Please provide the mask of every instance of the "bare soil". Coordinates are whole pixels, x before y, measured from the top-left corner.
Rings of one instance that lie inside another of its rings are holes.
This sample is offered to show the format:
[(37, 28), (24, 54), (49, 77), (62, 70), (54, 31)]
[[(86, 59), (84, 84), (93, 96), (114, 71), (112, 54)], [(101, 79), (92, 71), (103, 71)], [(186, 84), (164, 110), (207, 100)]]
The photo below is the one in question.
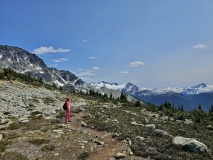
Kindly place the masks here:
[(119, 152), (121, 152), (127, 149), (127, 146), (125, 142), (123, 141), (118, 141), (117, 139), (113, 138), (111, 133), (98, 131), (97, 130), (86, 127), (82, 127), (79, 121), (84, 114), (83, 111), (75, 116), (71, 117), (72, 122), (70, 122), (70, 125), (74, 128), (78, 129), (79, 130), (85, 130), (90, 133), (94, 135), (95, 136), (99, 137), (104, 143), (101, 148), (90, 154), (90, 156), (86, 159), (89, 160), (108, 160), (112, 157), (113, 157)]

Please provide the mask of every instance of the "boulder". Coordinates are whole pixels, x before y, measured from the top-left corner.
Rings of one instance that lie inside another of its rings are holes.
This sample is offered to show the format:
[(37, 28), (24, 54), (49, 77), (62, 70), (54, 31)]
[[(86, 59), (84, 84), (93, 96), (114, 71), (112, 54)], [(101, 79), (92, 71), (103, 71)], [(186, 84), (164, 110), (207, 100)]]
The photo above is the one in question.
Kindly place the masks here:
[(29, 119), (27, 117), (23, 117), (19, 119), (19, 123), (25, 123), (29, 122)]
[(146, 118), (144, 118), (143, 122), (145, 123), (149, 123), (149, 120)]
[(213, 126), (210, 125), (208, 126), (207, 127), (208, 130), (213, 130)]
[(126, 155), (120, 152), (119, 152), (114, 156), (116, 159), (120, 159), (125, 157)]
[(147, 124), (144, 126), (151, 129), (155, 129), (155, 127), (156, 129), (155, 124)]
[(191, 119), (187, 120), (189, 119), (185, 119), (184, 123), (187, 124), (193, 124), (192, 120)]
[(81, 121), (81, 126), (83, 127), (87, 127), (87, 124), (85, 122)]
[(144, 141), (145, 138), (140, 136), (136, 136), (138, 137), (135, 137), (134, 141), (140, 141), (140, 142)]
[(161, 137), (164, 136), (171, 136), (172, 138), (172, 135), (171, 135), (165, 131), (164, 130), (156, 129), (155, 129), (152, 134), (152, 135)]
[(86, 110), (84, 108), (80, 107), (78, 110), (78, 112), (84, 112)]
[(53, 130), (54, 133), (63, 134), (63, 130), (57, 129), (59, 130)]
[(173, 138), (172, 144), (175, 145), (182, 146), (183, 149), (188, 151), (195, 152), (208, 152), (208, 149), (206, 145), (200, 142), (195, 139), (182, 137), (181, 136), (177, 136)]

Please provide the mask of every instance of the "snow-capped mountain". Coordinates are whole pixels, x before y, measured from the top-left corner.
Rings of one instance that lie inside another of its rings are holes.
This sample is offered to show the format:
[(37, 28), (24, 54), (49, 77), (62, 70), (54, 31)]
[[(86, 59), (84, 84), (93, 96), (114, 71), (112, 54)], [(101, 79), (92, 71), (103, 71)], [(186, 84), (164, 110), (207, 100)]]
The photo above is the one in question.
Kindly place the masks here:
[(116, 83), (110, 83), (102, 81), (103, 82), (95, 83), (91, 83), (91, 85), (94, 85), (99, 87), (99, 88), (103, 87), (104, 88), (116, 89), (139, 99), (144, 102), (150, 102), (156, 105), (159, 105), (165, 102), (165, 101), (169, 102), (177, 107), (183, 105), (185, 110), (191, 110), (198, 106), (199, 104), (203, 106), (204, 110), (207, 112), (213, 102), (213, 85), (207, 85), (204, 83), (202, 83), (196, 86), (180, 88), (176, 87), (170, 87), (162, 89), (155, 88), (153, 89), (143, 88), (139, 88), (135, 85), (131, 83), (124, 84), (120, 85)]
[(30, 76), (35, 78), (37, 79), (41, 78), (44, 82), (55, 83), (59, 85), (60, 86), (62, 86), (66, 84), (83, 84), (84, 82), (72, 73), (68, 71), (62, 70), (58, 70), (54, 68), (48, 68), (44, 61), (38, 57), (34, 54), (32, 54), (20, 48), (11, 46), (4, 45), (0, 45), (0, 68), (8, 68), (8, 67), (16, 71), (17, 72), (26, 74), (30, 74)]
[(124, 85), (120, 85), (116, 83), (110, 83), (103, 81), (101, 82), (96, 82), (98, 83), (94, 82), (92, 82), (88, 84), (93, 85), (100, 88), (106, 88), (110, 89), (119, 90), (119, 91), (123, 88), (125, 87), (125, 83)]
[(155, 95), (173, 93), (177, 93), (183, 95), (192, 95), (204, 93), (209, 92), (213, 92), (213, 85), (207, 85), (204, 83), (202, 83), (196, 86), (180, 88), (176, 87), (170, 87), (162, 89), (155, 88), (153, 89), (144, 88), (140, 88), (133, 84), (129, 82), (130, 83), (120, 85), (116, 83), (111, 83), (103, 81), (101, 82), (93, 83), (95, 82), (90, 83), (91, 85), (95, 85), (99, 87), (104, 87), (106, 88), (118, 90), (128, 94), (134, 94), (151, 95)]

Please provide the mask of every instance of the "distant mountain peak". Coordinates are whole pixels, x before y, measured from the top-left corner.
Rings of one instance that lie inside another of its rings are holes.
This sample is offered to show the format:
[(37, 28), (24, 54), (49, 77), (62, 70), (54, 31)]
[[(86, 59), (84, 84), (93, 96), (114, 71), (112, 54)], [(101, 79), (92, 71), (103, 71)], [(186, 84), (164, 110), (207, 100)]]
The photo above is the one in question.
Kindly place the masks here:
[(204, 83), (200, 83), (199, 85), (195, 86), (192, 87), (195, 88), (199, 88), (201, 87), (204, 88), (208, 86)]

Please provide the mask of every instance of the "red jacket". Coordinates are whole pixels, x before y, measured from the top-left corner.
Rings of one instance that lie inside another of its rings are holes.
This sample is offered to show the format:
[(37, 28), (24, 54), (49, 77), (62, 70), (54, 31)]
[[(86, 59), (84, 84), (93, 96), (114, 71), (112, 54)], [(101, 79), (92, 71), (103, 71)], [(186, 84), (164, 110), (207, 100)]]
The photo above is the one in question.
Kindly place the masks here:
[(68, 96), (66, 103), (67, 109), (70, 110), (70, 104), (71, 100)]

